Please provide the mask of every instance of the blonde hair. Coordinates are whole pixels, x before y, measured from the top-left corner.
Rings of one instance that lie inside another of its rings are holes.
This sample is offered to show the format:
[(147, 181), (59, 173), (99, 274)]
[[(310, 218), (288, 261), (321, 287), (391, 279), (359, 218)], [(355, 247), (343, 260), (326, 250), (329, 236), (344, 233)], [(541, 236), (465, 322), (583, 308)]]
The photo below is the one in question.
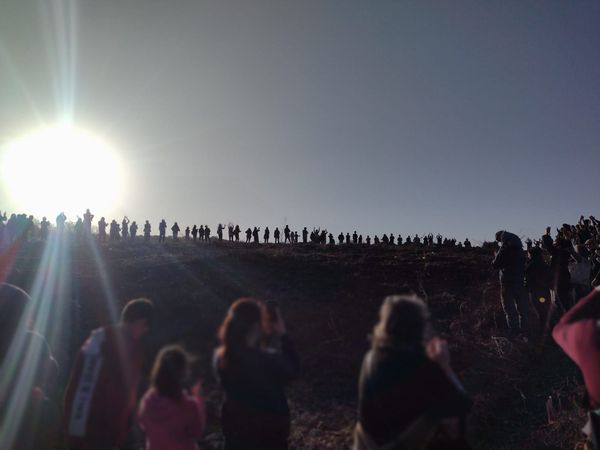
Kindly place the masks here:
[(414, 295), (393, 295), (385, 298), (380, 308), (379, 315), (379, 322), (375, 325), (371, 339), (373, 347), (423, 346), (424, 341), (429, 319), (429, 312), (427, 306), (422, 299)]

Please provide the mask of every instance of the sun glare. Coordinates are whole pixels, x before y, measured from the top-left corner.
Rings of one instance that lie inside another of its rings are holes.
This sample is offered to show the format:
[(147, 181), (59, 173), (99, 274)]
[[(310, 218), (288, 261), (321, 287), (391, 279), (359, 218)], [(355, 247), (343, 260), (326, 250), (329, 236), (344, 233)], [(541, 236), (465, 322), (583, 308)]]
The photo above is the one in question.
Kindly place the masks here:
[(3, 181), (12, 201), (20, 212), (49, 216), (64, 211), (71, 221), (77, 215), (81, 216), (87, 207), (99, 213), (107, 213), (113, 210), (123, 191), (124, 175), (122, 166), (113, 149), (100, 138), (81, 129), (68, 125), (59, 125), (42, 129), (12, 141), (3, 149), (0, 169)]

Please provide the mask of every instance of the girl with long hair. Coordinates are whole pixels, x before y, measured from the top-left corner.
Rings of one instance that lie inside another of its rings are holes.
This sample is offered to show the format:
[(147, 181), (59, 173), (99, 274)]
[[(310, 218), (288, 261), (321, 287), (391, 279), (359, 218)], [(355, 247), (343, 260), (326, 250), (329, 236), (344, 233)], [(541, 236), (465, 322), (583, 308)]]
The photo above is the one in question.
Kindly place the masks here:
[(203, 398), (200, 394), (200, 383), (196, 383), (189, 394), (184, 387), (189, 377), (191, 358), (185, 350), (178, 346), (163, 347), (156, 358), (151, 376), (151, 387), (146, 393), (140, 403), (138, 414), (138, 420), (147, 437), (147, 450), (199, 450), (195, 440), (200, 439), (205, 427), (205, 411)]

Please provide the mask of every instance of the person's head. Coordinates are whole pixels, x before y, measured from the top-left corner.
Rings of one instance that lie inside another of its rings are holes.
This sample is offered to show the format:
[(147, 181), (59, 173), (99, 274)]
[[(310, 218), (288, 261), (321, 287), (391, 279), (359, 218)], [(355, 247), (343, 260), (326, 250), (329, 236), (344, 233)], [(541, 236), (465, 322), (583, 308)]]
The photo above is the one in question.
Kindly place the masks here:
[(258, 346), (261, 338), (262, 305), (258, 300), (251, 298), (242, 298), (235, 301), (229, 309), (227, 315), (219, 329), (218, 335), (221, 345), (220, 349), (222, 356), (221, 364), (227, 364), (228, 360), (238, 354), (246, 348)]
[(145, 298), (139, 298), (129, 301), (123, 308), (121, 315), (121, 321), (129, 330), (134, 339), (140, 339), (149, 331), (152, 325), (153, 317), (153, 305), (151, 301)]
[(20, 328), (25, 329), (27, 320), (26, 315), (28, 306), (31, 302), (31, 298), (25, 291), (18, 287), (7, 283), (0, 283), (0, 364), (8, 349), (14, 336)]
[(184, 384), (189, 376), (190, 372), (190, 366), (193, 359), (182, 347), (175, 345), (162, 348), (156, 358), (154, 364), (151, 374), (151, 385), (160, 396), (168, 397), (176, 400), (180, 398), (183, 392)]
[(374, 328), (372, 338), (372, 343), (373, 347), (385, 348), (406, 347), (422, 347), (424, 343), (429, 321), (429, 311), (424, 301), (415, 295), (395, 295), (386, 297), (383, 302), (379, 312), (379, 321)]
[(504, 230), (500, 230), (495, 233), (495, 240), (498, 242), (502, 242), (503, 234), (504, 234)]

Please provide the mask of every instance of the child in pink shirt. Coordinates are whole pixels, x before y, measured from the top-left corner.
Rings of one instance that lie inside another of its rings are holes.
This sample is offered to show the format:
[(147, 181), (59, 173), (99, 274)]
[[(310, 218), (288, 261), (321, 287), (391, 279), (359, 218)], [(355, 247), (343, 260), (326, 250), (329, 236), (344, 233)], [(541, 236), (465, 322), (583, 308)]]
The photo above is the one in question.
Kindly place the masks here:
[(182, 348), (177, 346), (170, 346), (162, 349), (156, 359), (151, 377), (151, 387), (145, 394), (140, 403), (138, 414), (138, 421), (141, 427), (145, 431), (147, 439), (147, 450), (199, 450), (195, 440), (200, 438), (204, 430), (205, 424), (205, 411), (203, 398), (199, 395), (200, 387), (199, 382), (192, 390), (192, 395), (188, 394), (182, 386), (189, 374), (190, 358)]

